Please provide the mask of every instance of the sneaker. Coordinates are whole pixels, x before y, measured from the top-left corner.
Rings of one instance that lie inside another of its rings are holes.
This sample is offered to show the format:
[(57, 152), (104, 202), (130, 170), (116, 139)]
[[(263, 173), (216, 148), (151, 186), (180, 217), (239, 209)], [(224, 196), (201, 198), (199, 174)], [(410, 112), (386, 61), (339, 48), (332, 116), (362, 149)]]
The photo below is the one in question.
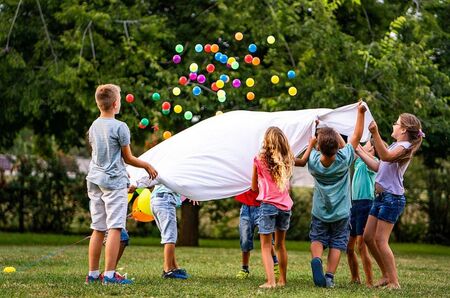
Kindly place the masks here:
[(325, 273), (326, 288), (334, 288), (335, 286), (334, 281), (334, 277), (332, 276), (327, 273), (326, 275)]
[(116, 272), (115, 272), (113, 277), (111, 278), (109, 278), (106, 276), (103, 277), (103, 285), (112, 284), (132, 284), (134, 281), (130, 279), (128, 279), (121, 275)]
[(316, 257), (311, 260), (311, 266), (313, 277), (314, 284), (319, 287), (326, 287), (326, 283), (325, 276), (324, 277), (322, 262), (320, 258)]
[(280, 276), (280, 272), (279, 265), (280, 264), (276, 263), (274, 265), (274, 271), (275, 279), (278, 280)]
[(187, 279), (189, 276), (186, 271), (187, 270), (183, 269), (179, 268), (181, 269), (174, 269), (167, 272), (165, 272), (163, 271), (162, 277), (164, 278), (181, 279)]
[(242, 269), (236, 274), (236, 278), (240, 279), (244, 279), (248, 278), (249, 274), (249, 271), (244, 269)]
[(101, 282), (103, 281), (103, 275), (101, 274), (96, 278), (92, 277), (94, 276), (87, 275), (86, 277), (85, 284), (87, 285), (92, 283)]

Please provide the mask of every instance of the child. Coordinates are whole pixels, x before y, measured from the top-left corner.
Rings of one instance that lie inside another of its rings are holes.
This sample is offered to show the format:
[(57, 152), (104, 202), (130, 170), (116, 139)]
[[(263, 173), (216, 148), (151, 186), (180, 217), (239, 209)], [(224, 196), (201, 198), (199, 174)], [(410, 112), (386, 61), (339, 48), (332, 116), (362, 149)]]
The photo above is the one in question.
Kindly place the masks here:
[[(115, 267), (117, 268), (120, 260), (126, 247), (129, 245), (129, 236), (128, 231), (124, 228), (125, 229), (121, 229), (120, 238), (120, 245), (116, 262)], [(103, 241), (103, 245), (106, 245), (107, 240), (108, 236), (108, 231), (106, 231), (105, 236)]]
[(158, 175), (151, 165), (134, 157), (131, 152), (130, 145), (130, 133), (126, 124), (115, 119), (115, 114), (119, 113), (121, 105), (120, 87), (110, 84), (98, 86), (95, 95), (96, 102), (100, 112), (100, 116), (92, 124), (89, 130), (89, 142), (92, 148), (92, 159), (90, 163), (88, 174), (86, 178), (87, 182), (88, 195), (90, 199), (90, 210), (92, 222), (91, 227), (93, 231), (89, 245), (89, 272), (86, 278), (86, 283), (100, 281), (99, 263), (105, 231), (109, 233), (108, 239), (105, 246), (105, 269), (103, 279), (103, 284), (129, 284), (133, 282), (114, 273), (119, 250), (121, 230), (125, 228), (127, 209), (127, 192), (129, 181), (125, 167), (125, 163), (138, 167), (144, 168), (153, 179)]
[[(260, 285), (260, 288), (272, 288), (276, 286), (284, 286), (286, 282), (287, 259), (288, 259), (285, 243), (285, 235), (289, 227), (289, 223), (293, 202), (289, 195), (289, 180), (291, 176), (294, 163), (294, 158), (287, 139), (283, 132), (278, 127), (269, 127), (265, 134), (261, 151), (254, 159), (252, 183), (252, 191), (259, 192), (257, 200), (262, 202), (260, 208), (259, 235), (260, 233), (262, 258), (267, 279), (266, 283)], [(277, 284), (275, 281), (273, 260), (271, 255), (272, 243), (272, 235), (275, 231), (275, 244), (278, 255), (280, 273), (280, 277)]]
[[(250, 251), (253, 250), (253, 239), (255, 228), (259, 225), (260, 207), (260, 202), (256, 200), (258, 193), (254, 191), (250, 190), (235, 197), (236, 200), (242, 203), (241, 209), (240, 210), (239, 225), (240, 245), (242, 253), (242, 269), (237, 273), (236, 277), (239, 279), (244, 279), (248, 277), (250, 272), (249, 267)], [(271, 252), (274, 264), (274, 271), (275, 277), (279, 277), (279, 268), (278, 261), (273, 246)]]
[[(354, 150), (358, 145), (362, 135), (366, 108), (361, 102), (358, 108), (355, 130), (346, 145), (338, 133), (331, 128), (327, 127), (321, 128), (317, 140), (319, 152), (313, 148), (308, 161), (308, 168), (315, 181), (313, 197), (312, 218), (310, 234), (312, 259), (311, 264), (313, 279), (316, 286), (323, 287), (334, 287), (334, 277), (340, 258), (340, 252), (346, 250), (349, 236), (349, 221), (351, 200), (350, 195), (350, 180), (349, 169), (354, 160)], [(321, 257), (327, 247), (329, 248), (326, 275), (324, 276)]]
[(388, 286), (386, 288), (399, 289), (400, 287), (393, 253), (388, 243), (389, 237), (396, 222), (403, 211), (406, 203), (406, 199), (404, 195), (403, 176), (414, 154), (420, 147), (422, 140), (425, 135), (421, 129), (421, 121), (415, 116), (404, 112), (393, 125), (393, 131), (391, 135), (396, 141), (387, 148), (385, 148), (376, 124), (374, 121), (370, 124), (369, 129), (373, 136), (375, 148), (380, 158), (380, 162), (377, 162), (365, 155), (360, 155), (370, 168), (377, 171), (375, 182), (376, 197), (369, 215), (364, 234), (364, 239), (382, 272), (382, 279), (374, 286)]
[[(356, 243), (366, 277), (366, 286), (371, 287), (373, 282), (372, 265), (369, 253), (363, 239), (363, 233), (371, 207), (373, 202), (375, 190), (375, 178), (376, 172), (370, 170), (361, 158), (357, 158), (355, 162), (352, 183), (352, 202), (350, 223), (351, 223), (350, 237), (347, 248), (347, 257), (351, 275), (351, 281), (360, 285), (361, 281), (359, 275), (358, 262), (355, 250)], [(376, 159), (376, 154), (372, 139), (363, 146), (359, 145), (356, 150), (357, 155), (366, 154), (372, 159)]]

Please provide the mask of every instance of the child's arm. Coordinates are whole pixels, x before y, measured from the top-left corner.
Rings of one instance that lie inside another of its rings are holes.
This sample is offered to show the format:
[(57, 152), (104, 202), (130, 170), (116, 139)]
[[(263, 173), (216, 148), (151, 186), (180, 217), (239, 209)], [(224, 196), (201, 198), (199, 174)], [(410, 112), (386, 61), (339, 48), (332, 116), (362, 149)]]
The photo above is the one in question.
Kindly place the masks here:
[(375, 121), (372, 121), (369, 126), (369, 130), (372, 134), (372, 135), (374, 142), (373, 146), (374, 145), (380, 159), (380, 160), (388, 162), (392, 162), (396, 160), (402, 153), (405, 149), (403, 146), (399, 146), (394, 149), (395, 150), (390, 151), (386, 148), (382, 139), (378, 131), (378, 129), (377, 125)]
[(361, 145), (359, 145), (356, 150), (356, 154), (364, 161), (370, 170), (377, 172), (378, 172), (379, 165), (379, 161), (375, 160), (372, 156), (367, 153)]
[(317, 141), (316, 137), (314, 136), (312, 137), (311, 137), (307, 148), (302, 157), (303, 158), (295, 158), (295, 166), (297, 166), (304, 167), (307, 163), (311, 152), (315, 145)]
[(346, 144), (344, 140), (341, 135), (342, 134), (340, 134), (337, 132), (336, 131), (338, 138), (338, 145), (339, 149), (340, 149), (344, 148)]
[(254, 163), (253, 168), (252, 182), (251, 187), (252, 191), (257, 192), (259, 191), (258, 184), (258, 177), (256, 165)]
[(125, 146), (123, 146), (121, 150), (122, 152), (122, 156), (125, 162), (129, 165), (136, 166), (134, 167), (144, 168), (148, 173), (152, 179), (156, 178), (158, 174), (156, 170), (148, 163), (137, 158), (132, 154), (131, 149), (129, 145)]
[(349, 142), (352, 145), (355, 150), (358, 146), (361, 139), (364, 127), (364, 119), (365, 113), (367, 109), (363, 103), (364, 102), (360, 101), (358, 107), (357, 118), (355, 126), (355, 129), (352, 136), (350, 137)]

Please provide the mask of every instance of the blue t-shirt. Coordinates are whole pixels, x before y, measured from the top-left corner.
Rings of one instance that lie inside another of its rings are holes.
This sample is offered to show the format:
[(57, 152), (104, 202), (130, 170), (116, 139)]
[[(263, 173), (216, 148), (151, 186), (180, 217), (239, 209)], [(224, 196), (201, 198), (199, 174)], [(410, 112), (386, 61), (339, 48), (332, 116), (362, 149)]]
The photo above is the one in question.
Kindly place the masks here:
[(312, 214), (319, 219), (325, 222), (334, 222), (350, 216), (351, 200), (350, 177), (349, 169), (355, 158), (354, 149), (351, 144), (346, 144), (343, 148), (338, 150), (334, 162), (328, 167), (323, 166), (320, 161), (321, 155), (320, 151), (313, 149), (308, 160), (308, 169), (315, 181), (313, 200)]
[(376, 173), (368, 168), (366, 164), (361, 158), (357, 158), (355, 162), (354, 169), (355, 169), (352, 182), (352, 200), (361, 200), (366, 199), (373, 200), (375, 196), (375, 179)]
[(89, 142), (92, 148), (92, 158), (89, 166), (89, 170), (86, 179), (91, 182), (107, 189), (118, 189), (127, 188), (129, 184), (129, 180), (125, 165), (121, 153), (121, 148), (130, 144), (130, 132), (128, 127), (124, 122), (111, 118), (97, 118), (92, 124), (89, 130)]

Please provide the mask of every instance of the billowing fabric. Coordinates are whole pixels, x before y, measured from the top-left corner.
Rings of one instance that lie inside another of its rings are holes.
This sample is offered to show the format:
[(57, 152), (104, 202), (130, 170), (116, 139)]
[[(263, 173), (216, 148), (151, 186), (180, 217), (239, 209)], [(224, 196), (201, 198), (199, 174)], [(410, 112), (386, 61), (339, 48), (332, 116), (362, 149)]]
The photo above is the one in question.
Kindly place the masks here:
[[(336, 109), (313, 109), (293, 111), (271, 112), (233, 111), (209, 118), (185, 130), (178, 133), (142, 154), (139, 158), (148, 162), (153, 165), (160, 175), (155, 179), (154, 184), (162, 183), (174, 191), (191, 199), (203, 201), (233, 197), (246, 191), (250, 188), (253, 168), (253, 159), (258, 153), (261, 147), (265, 131), (271, 126), (277, 126), (284, 132), (288, 139), (293, 153), (297, 155), (307, 148), (309, 139), (315, 132), (315, 120), (319, 119), (323, 124), (334, 128), (343, 135), (352, 135), (357, 115), (357, 103)], [(132, 182), (149, 175), (143, 169), (127, 166)], [(373, 120), (370, 111), (366, 111), (364, 130), (362, 141), (369, 140), (368, 124)]]

